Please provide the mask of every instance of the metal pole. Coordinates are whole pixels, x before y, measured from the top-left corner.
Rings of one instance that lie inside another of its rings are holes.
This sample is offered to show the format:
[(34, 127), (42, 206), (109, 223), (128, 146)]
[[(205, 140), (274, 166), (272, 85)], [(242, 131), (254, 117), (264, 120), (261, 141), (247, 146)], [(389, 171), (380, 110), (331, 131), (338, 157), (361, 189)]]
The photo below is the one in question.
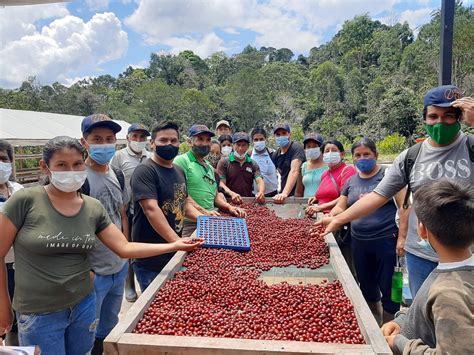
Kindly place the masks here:
[(452, 57), (453, 35), (455, 0), (442, 0), (441, 13), (440, 59), (439, 85), (446, 85), (451, 84), (452, 76)]

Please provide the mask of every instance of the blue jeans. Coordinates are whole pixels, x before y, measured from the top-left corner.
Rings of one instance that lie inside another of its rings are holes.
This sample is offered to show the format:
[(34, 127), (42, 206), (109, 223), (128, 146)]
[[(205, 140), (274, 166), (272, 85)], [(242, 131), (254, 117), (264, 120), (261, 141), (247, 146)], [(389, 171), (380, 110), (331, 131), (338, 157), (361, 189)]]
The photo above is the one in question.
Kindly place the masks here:
[(408, 252), (406, 254), (406, 258), (408, 273), (409, 285), (412, 297), (414, 299), (418, 291), (423, 283), (429, 275), (438, 265), (438, 263), (417, 256)]
[(31, 346), (38, 345), (43, 355), (60, 355), (64, 354), (71, 355), (83, 355), (92, 350), (94, 341), (95, 321), (95, 293), (91, 293), (74, 306), (58, 312), (34, 314), (25, 314), (17, 313), (19, 336), (19, 342), (21, 346)]
[(135, 275), (140, 286), (142, 293), (144, 292), (146, 288), (147, 288), (160, 272), (161, 271), (157, 271), (151, 270), (145, 267), (140, 265), (135, 262), (134, 264), (133, 262), (133, 269), (135, 273)]
[(94, 281), (94, 286), (96, 297), (96, 322), (97, 326), (96, 333), (96, 338), (104, 339), (108, 335), (118, 322), (118, 315), (120, 311), (123, 297), (126, 277), (128, 270), (128, 263), (125, 263), (122, 269), (118, 272), (111, 275), (102, 275), (96, 274)]
[(394, 314), (399, 311), (400, 305), (391, 301), (391, 289), (392, 277), (396, 263), (396, 245), (397, 239), (392, 236), (374, 240), (359, 240), (352, 237), (352, 249), (354, 265), (362, 294), (367, 302), (377, 302), (381, 300), (383, 310), (389, 313)]

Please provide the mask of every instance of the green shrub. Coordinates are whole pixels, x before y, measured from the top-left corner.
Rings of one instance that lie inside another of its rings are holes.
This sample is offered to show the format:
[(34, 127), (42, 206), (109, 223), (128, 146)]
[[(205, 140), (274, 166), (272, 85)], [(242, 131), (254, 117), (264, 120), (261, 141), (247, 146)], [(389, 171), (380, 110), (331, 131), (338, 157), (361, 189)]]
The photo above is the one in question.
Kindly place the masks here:
[(389, 135), (377, 143), (378, 151), (382, 154), (397, 154), (403, 151), (406, 147), (406, 137), (402, 136), (397, 133)]

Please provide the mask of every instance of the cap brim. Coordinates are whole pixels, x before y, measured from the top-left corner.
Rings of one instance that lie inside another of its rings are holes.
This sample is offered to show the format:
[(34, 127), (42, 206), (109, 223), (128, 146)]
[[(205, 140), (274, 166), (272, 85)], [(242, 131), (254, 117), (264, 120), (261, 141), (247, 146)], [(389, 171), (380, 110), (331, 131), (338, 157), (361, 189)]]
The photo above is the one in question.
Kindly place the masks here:
[(208, 134), (211, 136), (209, 137), (214, 137), (215, 135), (215, 133), (211, 131), (205, 130), (203, 131), (199, 131), (194, 134), (190, 135), (193, 136), (195, 136), (201, 134)]
[(278, 131), (280, 129), (284, 130), (288, 132), (291, 132), (285, 127), (277, 127), (273, 129), (273, 133), (277, 133), (275, 132)]
[(319, 141), (313, 138), (308, 138), (304, 140), (303, 139), (303, 144), (305, 144), (310, 141), (313, 141), (317, 143), (321, 146), (324, 143), (321, 141)]
[(117, 133), (121, 131), (122, 129), (122, 127), (117, 123), (113, 121), (100, 121), (93, 124), (89, 127), (88, 131), (90, 131), (94, 128), (99, 127), (105, 127), (109, 128), (115, 133)]
[(246, 139), (242, 139), (244, 138), (233, 141), (233, 143), (238, 143), (236, 142), (244, 141), (250, 144), (250, 141)]
[(131, 130), (127, 132), (130, 133), (140, 131), (145, 132), (146, 136), (151, 136), (151, 133), (148, 131), (144, 129), (133, 129), (135, 130)]
[(440, 107), (444, 108), (451, 107), (454, 101), (446, 103), (432, 104), (427, 106), (430, 106)]

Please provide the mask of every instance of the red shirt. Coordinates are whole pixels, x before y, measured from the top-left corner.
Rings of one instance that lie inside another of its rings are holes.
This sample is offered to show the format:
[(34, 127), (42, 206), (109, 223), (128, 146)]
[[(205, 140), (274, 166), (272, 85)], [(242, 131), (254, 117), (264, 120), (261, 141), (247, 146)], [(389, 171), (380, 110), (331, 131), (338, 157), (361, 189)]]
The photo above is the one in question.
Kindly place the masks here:
[[(315, 196), (318, 201), (318, 204), (324, 204), (333, 201), (339, 197), (345, 183), (352, 175), (356, 174), (356, 170), (353, 165), (348, 165), (343, 162), (335, 169), (326, 171), (322, 174), (320, 186), (316, 192)], [(332, 174), (339, 188), (339, 193), (336, 188), (334, 183), (331, 178), (329, 174)]]

